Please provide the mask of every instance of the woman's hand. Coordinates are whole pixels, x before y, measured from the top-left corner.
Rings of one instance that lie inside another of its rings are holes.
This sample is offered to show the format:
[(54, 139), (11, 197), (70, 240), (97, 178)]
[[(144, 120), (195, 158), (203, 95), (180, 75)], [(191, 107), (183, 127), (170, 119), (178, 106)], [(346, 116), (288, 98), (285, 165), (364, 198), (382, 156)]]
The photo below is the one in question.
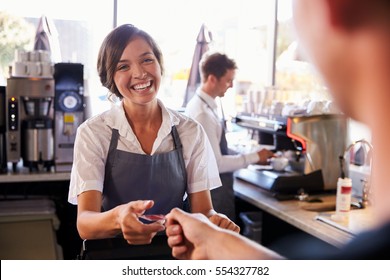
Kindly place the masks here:
[(209, 215), (209, 220), (214, 224), (221, 228), (227, 229), (239, 233), (241, 228), (232, 221), (225, 215), (220, 213), (216, 213), (210, 216)]
[(147, 224), (142, 223), (139, 218), (146, 210), (151, 208), (154, 204), (154, 202), (150, 200), (144, 201), (138, 200), (140, 201), (133, 201), (123, 205), (118, 206), (118, 212), (117, 220), (124, 238), (130, 244), (150, 244), (153, 238), (157, 233), (157, 232), (165, 230), (165, 226), (158, 222)]
[(218, 213), (213, 209), (210, 192), (208, 189), (204, 191), (198, 192), (190, 194), (190, 198), (191, 208), (192, 213), (201, 213), (208, 217), (212, 223), (222, 228), (231, 230), (236, 232), (240, 232), (240, 228), (226, 216), (222, 214)]

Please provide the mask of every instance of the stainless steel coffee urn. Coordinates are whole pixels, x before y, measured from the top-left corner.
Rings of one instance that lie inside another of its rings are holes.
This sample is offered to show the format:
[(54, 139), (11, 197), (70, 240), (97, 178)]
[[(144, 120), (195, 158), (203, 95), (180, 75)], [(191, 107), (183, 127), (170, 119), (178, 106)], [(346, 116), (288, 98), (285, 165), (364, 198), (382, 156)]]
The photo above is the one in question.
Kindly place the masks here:
[(7, 160), (13, 164), (13, 170), (16, 171), (17, 165), (22, 158), (24, 167), (28, 167), (30, 171), (39, 170), (41, 166), (49, 170), (54, 165), (53, 126), (53, 121), (54, 79), (50, 77), (12, 77), (7, 80), (6, 105), (7, 143)]
[(77, 128), (84, 120), (84, 111), (85, 107), (84, 98), (84, 88), (83, 65), (79, 63), (58, 63), (54, 65), (55, 93), (55, 166), (55, 172), (70, 172), (73, 162), (74, 144)]

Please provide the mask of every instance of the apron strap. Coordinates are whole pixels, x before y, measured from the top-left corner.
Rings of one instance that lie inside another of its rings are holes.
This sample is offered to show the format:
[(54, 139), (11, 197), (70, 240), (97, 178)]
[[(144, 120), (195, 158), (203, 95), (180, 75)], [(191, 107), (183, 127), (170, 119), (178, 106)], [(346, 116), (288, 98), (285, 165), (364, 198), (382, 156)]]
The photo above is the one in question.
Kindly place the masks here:
[(119, 135), (119, 131), (116, 129), (112, 129), (112, 135), (109, 147), (109, 151), (108, 151), (109, 153), (115, 151), (117, 147), (118, 143)]
[(172, 126), (172, 134), (174, 142), (175, 148), (175, 149), (180, 150), (180, 154), (179, 158), (182, 171), (185, 177), (185, 181), (187, 184), (187, 175), (183, 153), (183, 148), (176, 126)]
[(172, 130), (171, 134), (172, 134), (175, 147), (175, 149), (177, 149), (182, 148), (182, 144), (178, 133), (177, 130), (176, 126), (172, 126)]
[[(176, 126), (173, 125), (172, 128), (172, 132), (171, 132), (173, 139), (175, 147), (175, 149), (178, 149), (180, 153), (179, 154), (180, 168), (181, 166), (182, 172), (182, 173), (184, 176), (185, 183), (187, 189), (187, 181), (188, 183), (187, 177), (187, 173), (185, 165), (184, 157), (183, 152), (183, 148)], [(185, 194), (185, 199), (183, 202), (183, 210), (188, 211), (186, 212), (191, 212), (191, 209), (187, 194)]]

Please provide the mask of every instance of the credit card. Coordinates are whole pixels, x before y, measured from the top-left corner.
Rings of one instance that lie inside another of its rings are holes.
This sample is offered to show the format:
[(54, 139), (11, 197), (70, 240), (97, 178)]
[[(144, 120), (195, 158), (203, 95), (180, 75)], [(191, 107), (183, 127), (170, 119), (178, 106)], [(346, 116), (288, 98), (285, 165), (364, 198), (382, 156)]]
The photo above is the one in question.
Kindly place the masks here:
[(151, 223), (156, 222), (163, 223), (161, 224), (165, 223), (165, 215), (159, 214), (150, 214), (148, 215), (143, 215), (139, 216), (139, 218), (142, 222), (147, 223)]

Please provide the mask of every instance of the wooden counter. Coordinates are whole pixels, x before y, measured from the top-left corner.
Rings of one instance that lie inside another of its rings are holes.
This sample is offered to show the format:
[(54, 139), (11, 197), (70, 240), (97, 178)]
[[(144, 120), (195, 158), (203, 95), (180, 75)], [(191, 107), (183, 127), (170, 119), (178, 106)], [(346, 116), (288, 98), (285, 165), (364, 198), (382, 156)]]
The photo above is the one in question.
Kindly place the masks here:
[(239, 179), (235, 179), (234, 187), (235, 195), (239, 198), (274, 216), (279, 219), (309, 234), (334, 246), (339, 247), (350, 240), (355, 234), (370, 227), (370, 209), (362, 209), (352, 210), (350, 214), (350, 220), (346, 223), (335, 222), (329, 218), (335, 212), (329, 211), (329, 206), (335, 203), (335, 195), (315, 195), (324, 202), (304, 202), (296, 200), (279, 201), (271, 195), (271, 193), (258, 187)]

